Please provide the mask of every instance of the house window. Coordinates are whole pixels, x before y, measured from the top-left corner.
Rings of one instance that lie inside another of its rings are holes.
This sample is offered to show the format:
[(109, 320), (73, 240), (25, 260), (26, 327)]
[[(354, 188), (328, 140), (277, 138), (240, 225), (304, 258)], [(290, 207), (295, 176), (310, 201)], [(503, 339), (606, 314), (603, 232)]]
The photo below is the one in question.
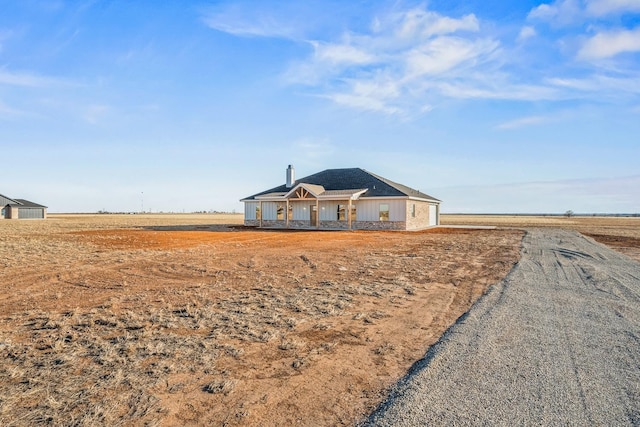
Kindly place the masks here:
[(283, 204), (278, 204), (277, 207), (277, 215), (276, 219), (279, 220), (284, 220), (284, 215), (285, 209)]
[(261, 219), (261, 209), (259, 203), (256, 207), (256, 219)]
[(382, 221), (389, 221), (389, 205), (387, 204), (380, 204), (379, 215), (379, 220)]
[(290, 221), (293, 217), (293, 207), (291, 203), (288, 206), (288, 210), (287, 217)]
[(357, 212), (356, 207), (355, 205), (352, 205), (351, 210), (351, 221), (356, 221), (357, 215), (356, 216)]
[(414, 218), (416, 217), (416, 205), (415, 203), (411, 205), (411, 217)]
[(339, 204), (337, 208), (337, 217), (338, 221), (346, 221), (346, 206), (347, 205)]

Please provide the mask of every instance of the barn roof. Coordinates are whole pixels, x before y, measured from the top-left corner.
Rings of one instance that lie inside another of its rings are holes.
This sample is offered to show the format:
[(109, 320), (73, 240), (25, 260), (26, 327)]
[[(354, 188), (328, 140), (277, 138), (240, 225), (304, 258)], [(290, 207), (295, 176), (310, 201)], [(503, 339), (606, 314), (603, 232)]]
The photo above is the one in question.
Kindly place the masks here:
[(13, 200), (18, 203), (13, 203), (9, 204), (11, 206), (15, 206), (29, 208), (45, 208), (47, 207), (24, 199), (13, 199)]
[(287, 188), (286, 183), (242, 199), (242, 201), (256, 200), (257, 197), (275, 193), (287, 193), (294, 187), (300, 184), (307, 184), (322, 187), (326, 195), (333, 194), (339, 194), (339, 192), (357, 191), (356, 189), (367, 189), (359, 198), (386, 197), (412, 197), (436, 201), (440, 200), (404, 185), (395, 182), (360, 168), (346, 168), (344, 169), (328, 169), (296, 180), (291, 188)]
[(16, 200), (3, 195), (4, 194), (0, 194), (0, 199), (9, 200), (11, 202), (17, 203), (17, 201)]

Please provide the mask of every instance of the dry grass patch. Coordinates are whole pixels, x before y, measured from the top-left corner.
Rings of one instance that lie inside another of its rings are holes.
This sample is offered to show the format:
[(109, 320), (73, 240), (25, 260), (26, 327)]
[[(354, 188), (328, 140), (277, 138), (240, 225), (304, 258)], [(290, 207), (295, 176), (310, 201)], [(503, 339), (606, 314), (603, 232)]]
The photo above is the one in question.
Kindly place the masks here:
[(110, 217), (65, 217), (49, 222), (0, 223), (0, 261), (4, 266), (4, 279), (0, 287), (0, 425), (180, 425), (200, 423), (227, 425), (351, 425), (382, 399), (385, 392), (490, 285), (503, 278), (517, 259), (521, 232), (488, 230), (409, 233), (371, 232), (285, 232), (245, 231), (201, 218), (169, 218), (120, 217), (121, 223)]

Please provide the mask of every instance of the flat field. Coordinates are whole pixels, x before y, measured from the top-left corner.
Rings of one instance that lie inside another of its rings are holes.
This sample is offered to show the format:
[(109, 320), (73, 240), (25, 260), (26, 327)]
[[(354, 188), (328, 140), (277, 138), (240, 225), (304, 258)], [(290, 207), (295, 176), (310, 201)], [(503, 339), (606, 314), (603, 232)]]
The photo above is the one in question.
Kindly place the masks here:
[(491, 285), (502, 279), (518, 259), (522, 232), (516, 228), (551, 226), (577, 229), (632, 256), (640, 248), (639, 218), (598, 218), (443, 216), (443, 224), (498, 225), (496, 230), (443, 228), (419, 232), (295, 232), (243, 229), (241, 215), (53, 215), (47, 221), (0, 221), (0, 425), (175, 425), (198, 424), (233, 425), (353, 425), (385, 397), (385, 393), (440, 336)]
[(542, 227), (555, 227), (575, 230), (613, 248), (640, 262), (640, 217), (629, 217), (573, 216), (569, 218), (561, 216), (525, 216), (503, 215), (441, 215), (441, 221), (443, 225), (486, 225), (511, 228)]
[(0, 425), (334, 425), (353, 425), (385, 397), (385, 393), (440, 336), (488, 287), (502, 279), (518, 259), (522, 232), (517, 230), (435, 229), (423, 232), (294, 232), (242, 229), (240, 215), (53, 215), (46, 221), (0, 221)]

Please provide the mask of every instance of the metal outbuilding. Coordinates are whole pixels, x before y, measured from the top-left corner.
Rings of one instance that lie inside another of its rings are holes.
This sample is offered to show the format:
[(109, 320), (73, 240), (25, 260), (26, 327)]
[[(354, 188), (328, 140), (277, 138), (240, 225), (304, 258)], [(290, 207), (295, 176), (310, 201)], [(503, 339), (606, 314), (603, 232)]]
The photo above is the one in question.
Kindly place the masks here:
[(24, 199), (12, 199), (0, 194), (0, 205), (1, 209), (0, 213), (0, 217), (6, 219), (46, 219), (47, 215), (47, 207)]

